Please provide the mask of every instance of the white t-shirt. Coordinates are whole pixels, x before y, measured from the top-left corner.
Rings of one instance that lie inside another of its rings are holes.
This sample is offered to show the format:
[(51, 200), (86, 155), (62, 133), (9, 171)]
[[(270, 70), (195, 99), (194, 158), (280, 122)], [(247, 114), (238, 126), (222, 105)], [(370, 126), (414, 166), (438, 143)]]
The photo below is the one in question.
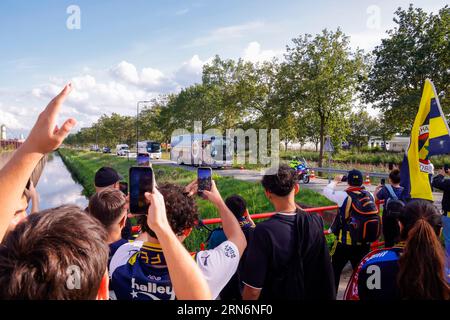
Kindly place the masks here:
[[(209, 286), (213, 299), (217, 298), (222, 290), (226, 285), (235, 273), (239, 264), (240, 258), (238, 249), (235, 244), (229, 241), (226, 241), (217, 247), (211, 250), (201, 251), (196, 254), (196, 261), (204, 276)], [(123, 245), (118, 249), (111, 260), (109, 268), (110, 277), (112, 281), (110, 294), (112, 299), (123, 297), (128, 297), (131, 293), (127, 291), (135, 291), (137, 281), (133, 275), (149, 272), (147, 268), (143, 268), (142, 262), (136, 263), (135, 255), (142, 250), (149, 250), (148, 244), (142, 249), (144, 242), (140, 241), (135, 241)], [(169, 275), (167, 269), (167, 275), (152, 275), (146, 274), (145, 277), (156, 280), (151, 282), (159, 283), (165, 289), (168, 285), (164, 279), (168, 279)], [(160, 295), (158, 299), (167, 299), (169, 296)], [(148, 280), (146, 279), (147, 288), (152, 288), (155, 286), (147, 284)], [(164, 290), (170, 292), (169, 288)], [(174, 294), (169, 298), (174, 298)]]
[(213, 249), (199, 252), (196, 257), (197, 263), (201, 270), (209, 286), (213, 299), (217, 298), (222, 290), (227, 284), (235, 273), (239, 264), (240, 258), (238, 249), (234, 243), (230, 241), (226, 241)]

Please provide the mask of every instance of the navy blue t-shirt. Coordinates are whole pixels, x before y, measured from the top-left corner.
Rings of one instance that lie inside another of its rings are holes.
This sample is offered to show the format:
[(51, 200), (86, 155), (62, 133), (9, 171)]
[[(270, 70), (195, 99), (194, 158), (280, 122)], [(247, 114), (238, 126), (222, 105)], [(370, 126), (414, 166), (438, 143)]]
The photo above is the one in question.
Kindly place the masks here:
[[(378, 200), (386, 200), (392, 197), (386, 186), (382, 187), (384, 188), (381, 188), (377, 195)], [(405, 197), (403, 193), (404, 189), (403, 187), (396, 187), (392, 186), (393, 191), (399, 200), (405, 201)]]

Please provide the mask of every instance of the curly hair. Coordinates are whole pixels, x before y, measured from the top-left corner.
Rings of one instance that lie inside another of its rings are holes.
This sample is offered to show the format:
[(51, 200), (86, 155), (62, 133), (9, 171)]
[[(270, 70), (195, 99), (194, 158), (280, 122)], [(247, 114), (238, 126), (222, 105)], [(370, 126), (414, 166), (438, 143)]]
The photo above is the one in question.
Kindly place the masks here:
[[(167, 216), (169, 223), (173, 231), (177, 235), (182, 235), (184, 231), (193, 227), (194, 227), (198, 220), (198, 212), (195, 200), (184, 193), (184, 188), (174, 184), (167, 183), (158, 186), (158, 189), (164, 198)], [(151, 230), (147, 224), (147, 216), (139, 216), (138, 223), (140, 224), (142, 232), (146, 232), (151, 236), (157, 238), (155, 233)]]
[(265, 190), (278, 196), (283, 197), (287, 196), (293, 189), (298, 182), (295, 172), (292, 168), (284, 164), (279, 167), (277, 174), (266, 174), (262, 179), (262, 185)]

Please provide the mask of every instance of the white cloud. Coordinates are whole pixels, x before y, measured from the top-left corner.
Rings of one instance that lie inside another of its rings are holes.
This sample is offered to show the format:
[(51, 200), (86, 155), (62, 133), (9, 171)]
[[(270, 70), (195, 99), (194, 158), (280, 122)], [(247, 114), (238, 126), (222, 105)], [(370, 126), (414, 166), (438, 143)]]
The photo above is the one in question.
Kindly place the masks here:
[[(7, 129), (14, 129), (16, 130), (25, 129), (24, 125), (18, 120), (18, 116), (10, 112), (3, 110), (3, 107), (0, 103), (0, 125), (3, 124), (7, 126)], [(22, 110), (21, 113), (23, 114)]]
[(349, 34), (350, 38), (350, 44), (353, 49), (357, 48), (362, 49), (366, 52), (369, 52), (374, 49), (377, 45), (381, 44), (381, 39), (387, 37), (386, 32), (380, 29), (378, 30), (375, 29), (364, 32)]
[(134, 65), (125, 61), (122, 61), (116, 66), (111, 69), (111, 73), (117, 77), (118, 78), (126, 81), (130, 83), (137, 84), (139, 81), (138, 71)]
[(183, 63), (181, 67), (175, 72), (174, 77), (175, 82), (181, 86), (185, 87), (195, 83), (201, 82), (203, 67), (206, 64), (212, 59), (210, 58), (204, 61), (202, 61), (198, 55), (194, 55), (191, 59)]
[(283, 52), (284, 51), (278, 50), (263, 50), (262, 51), (261, 46), (258, 42), (254, 41), (250, 43), (249, 43), (245, 50), (244, 51), (243, 59), (251, 62), (256, 63), (270, 60), (275, 57), (281, 57)]
[(266, 25), (263, 22), (258, 21), (254, 22), (251, 22), (244, 24), (230, 26), (218, 28), (211, 31), (205, 36), (196, 38), (189, 46), (196, 47), (200, 46), (204, 46), (212, 43), (221, 42), (229, 40), (243, 37), (251, 31), (260, 30)]
[[(199, 55), (195, 54), (170, 73), (166, 74), (157, 68), (147, 66), (140, 68), (125, 60), (105, 70), (82, 67), (80, 73), (71, 77), (50, 77), (47, 81), (25, 91), (18, 91), (0, 87), (0, 122), (5, 123), (14, 135), (27, 134), (40, 112), (54, 96), (58, 94), (63, 86), (69, 81), (73, 82), (74, 89), (62, 109), (59, 123), (69, 117), (75, 118), (78, 124), (75, 130), (92, 125), (101, 115), (115, 113), (134, 116), (137, 100), (149, 100), (161, 94), (179, 91), (184, 87), (201, 82), (203, 66), (212, 61), (212, 57), (202, 59)], [(267, 60), (279, 54), (277, 50), (263, 50), (258, 42), (250, 42), (243, 52), (246, 60), (256, 62)]]

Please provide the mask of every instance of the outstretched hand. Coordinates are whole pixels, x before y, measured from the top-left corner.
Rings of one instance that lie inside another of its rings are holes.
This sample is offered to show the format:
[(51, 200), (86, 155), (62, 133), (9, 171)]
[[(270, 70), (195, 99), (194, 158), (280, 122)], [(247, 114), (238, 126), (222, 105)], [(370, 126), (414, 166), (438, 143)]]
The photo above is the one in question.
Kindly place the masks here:
[(66, 120), (60, 128), (56, 123), (56, 120), (62, 105), (72, 90), (72, 85), (69, 83), (47, 106), (41, 113), (38, 118), (27, 139), (24, 144), (29, 151), (44, 154), (45, 154), (53, 151), (59, 147), (71, 130), (76, 124), (76, 120), (72, 118)]
[(145, 193), (146, 199), (152, 204), (149, 206), (147, 218), (147, 224), (153, 231), (158, 232), (158, 231), (168, 227), (170, 228), (167, 217), (165, 205), (164, 198), (157, 188), (154, 188), (153, 194), (149, 192)]

